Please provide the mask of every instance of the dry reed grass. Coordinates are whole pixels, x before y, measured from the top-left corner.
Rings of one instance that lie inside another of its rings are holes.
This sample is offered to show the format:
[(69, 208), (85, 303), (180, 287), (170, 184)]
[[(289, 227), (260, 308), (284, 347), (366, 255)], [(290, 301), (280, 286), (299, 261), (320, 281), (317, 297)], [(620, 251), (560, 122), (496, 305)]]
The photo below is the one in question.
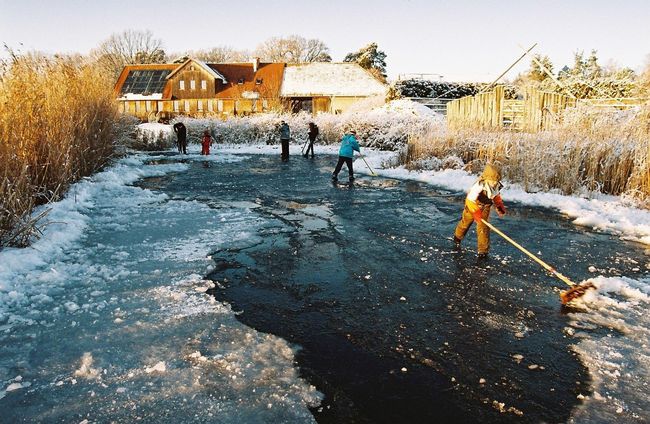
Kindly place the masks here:
[(1, 64), (0, 79), (0, 249), (4, 246), (25, 246), (37, 232), (36, 222), (45, 215), (35, 217), (30, 215), (36, 206), (57, 199), (71, 183), (98, 170), (106, 164), (113, 154), (116, 131), (117, 109), (112, 96), (111, 82), (102, 77), (96, 69), (77, 58), (63, 57), (47, 57), (35, 54), (17, 56), (13, 54), (9, 60)]
[(534, 134), (519, 133), (502, 130), (450, 130), (411, 137), (406, 153), (402, 157), (402, 162), (408, 167), (417, 167), (417, 163), (432, 157), (443, 158), (450, 156), (458, 156), (464, 161), (469, 171), (478, 172), (487, 161), (501, 164), (505, 178), (512, 182), (521, 184), (528, 191), (547, 191), (558, 190), (565, 194), (580, 194), (586, 191), (628, 196), (640, 201), (646, 207), (650, 207), (650, 104), (645, 104), (640, 110), (626, 111), (611, 110), (607, 111), (585, 108), (568, 109), (553, 130)]

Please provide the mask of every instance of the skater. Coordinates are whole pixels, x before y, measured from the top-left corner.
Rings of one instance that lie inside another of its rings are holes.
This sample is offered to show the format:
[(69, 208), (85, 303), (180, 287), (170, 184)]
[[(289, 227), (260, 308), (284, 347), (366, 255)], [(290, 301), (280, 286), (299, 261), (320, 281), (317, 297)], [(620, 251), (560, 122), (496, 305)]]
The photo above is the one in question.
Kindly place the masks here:
[(212, 145), (213, 141), (213, 140), (208, 129), (206, 129), (203, 136), (202, 141), (202, 148), (201, 155), (209, 155), (210, 153), (210, 146)]
[(506, 215), (506, 209), (500, 195), (500, 189), (502, 188), (500, 171), (495, 165), (487, 164), (479, 179), (471, 188), (466, 198), (464, 208), (461, 219), (455, 230), (454, 237), (454, 241), (456, 249), (460, 249), (460, 244), (474, 220), (477, 225), (476, 230), (477, 234), (478, 252), (478, 256), (481, 260), (487, 257), (490, 246), (490, 233), (489, 229), (481, 220), (488, 221), (492, 203), (496, 206), (497, 212), (500, 217)]
[(187, 133), (185, 125), (181, 122), (177, 122), (179, 123), (174, 124), (173, 129), (177, 135), (177, 139), (178, 149), (179, 153), (187, 154)]
[(279, 128), (281, 145), (281, 158), (284, 162), (289, 159), (289, 149), (290, 133), (290, 129), (287, 123), (283, 119)]
[(304, 153), (304, 157), (308, 157), (308, 155), (311, 148), (311, 157), (313, 160), (314, 156), (314, 149), (313, 145), (319, 133), (319, 130), (316, 124), (312, 122), (311, 122), (307, 125), (309, 125), (308, 138), (308, 146), (306, 152)]
[(349, 132), (343, 135), (339, 152), (338, 162), (332, 175), (332, 181), (334, 182), (338, 181), (338, 175), (344, 162), (347, 166), (349, 175), (349, 182), (354, 182), (353, 164), (353, 160), (352, 160), (355, 150), (360, 153), (360, 148), (356, 136), (356, 130), (350, 130)]

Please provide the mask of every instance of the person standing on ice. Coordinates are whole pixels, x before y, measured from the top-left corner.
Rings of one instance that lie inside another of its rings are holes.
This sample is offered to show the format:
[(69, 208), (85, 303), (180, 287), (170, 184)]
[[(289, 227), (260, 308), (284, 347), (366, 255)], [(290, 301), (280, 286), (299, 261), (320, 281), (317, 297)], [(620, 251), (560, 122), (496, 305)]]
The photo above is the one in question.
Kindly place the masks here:
[(477, 228), (478, 257), (482, 259), (487, 257), (490, 246), (490, 229), (482, 222), (489, 220), (491, 205), (494, 204), (500, 217), (506, 215), (506, 209), (500, 195), (500, 190), (503, 186), (501, 183), (501, 172), (495, 165), (487, 164), (479, 179), (470, 189), (465, 201), (465, 205), (461, 219), (455, 230), (454, 237), (454, 241), (456, 249), (460, 249), (460, 245), (462, 240), (471, 226), (472, 222), (476, 222)]
[(177, 134), (177, 139), (178, 149), (179, 153), (187, 154), (187, 133), (185, 125), (181, 121), (173, 125), (174, 132)]
[(341, 141), (341, 146), (339, 152), (338, 162), (331, 177), (334, 182), (338, 181), (338, 175), (344, 162), (347, 166), (349, 175), (349, 182), (354, 182), (353, 163), (353, 156), (356, 149), (360, 154), (360, 147), (357, 140), (355, 130), (351, 130), (344, 134)]
[(304, 153), (304, 157), (308, 157), (310, 149), (311, 149), (311, 157), (314, 158), (314, 149), (313, 145), (319, 133), (319, 130), (317, 126), (314, 122), (311, 122), (307, 125), (309, 125), (308, 136), (309, 143), (306, 152)]
[(290, 129), (287, 123), (283, 119), (279, 128), (280, 137), (281, 145), (281, 158), (284, 162), (289, 159), (289, 149), (290, 133)]
[(210, 153), (210, 146), (211, 146), (213, 142), (212, 138), (208, 129), (206, 129), (203, 136), (202, 141), (202, 148), (201, 155), (209, 155)]

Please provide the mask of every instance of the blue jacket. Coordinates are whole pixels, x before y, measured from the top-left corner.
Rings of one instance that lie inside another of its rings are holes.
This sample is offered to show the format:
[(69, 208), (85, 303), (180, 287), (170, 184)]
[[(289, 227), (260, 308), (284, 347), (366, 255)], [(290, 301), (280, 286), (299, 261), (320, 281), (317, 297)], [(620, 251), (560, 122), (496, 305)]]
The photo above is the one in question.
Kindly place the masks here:
[(345, 157), (352, 158), (354, 154), (354, 150), (360, 152), (360, 147), (354, 135), (350, 134), (345, 134), (342, 138), (341, 142), (341, 146), (339, 152), (339, 156)]

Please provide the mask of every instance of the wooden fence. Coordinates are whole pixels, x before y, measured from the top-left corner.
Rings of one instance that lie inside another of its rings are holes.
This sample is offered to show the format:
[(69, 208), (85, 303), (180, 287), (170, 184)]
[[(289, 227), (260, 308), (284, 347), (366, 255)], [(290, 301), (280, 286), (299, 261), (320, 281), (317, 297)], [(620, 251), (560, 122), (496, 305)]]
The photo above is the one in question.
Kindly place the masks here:
[(530, 132), (537, 132), (549, 129), (557, 122), (563, 110), (570, 107), (586, 107), (627, 109), (641, 104), (647, 100), (634, 98), (620, 99), (589, 99), (579, 100), (562, 94), (545, 92), (531, 89), (526, 92), (523, 100), (505, 100), (503, 86), (497, 86), (493, 91), (466, 97), (452, 101), (447, 104), (447, 120), (449, 128), (500, 128)]

